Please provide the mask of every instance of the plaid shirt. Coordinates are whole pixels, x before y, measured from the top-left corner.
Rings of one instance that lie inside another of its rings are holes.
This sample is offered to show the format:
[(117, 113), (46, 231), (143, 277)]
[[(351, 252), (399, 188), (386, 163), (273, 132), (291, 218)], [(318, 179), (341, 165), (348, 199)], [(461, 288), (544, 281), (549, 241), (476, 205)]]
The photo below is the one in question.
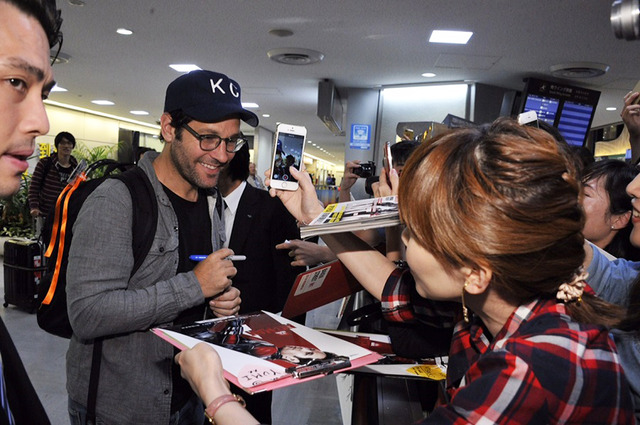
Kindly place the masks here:
[[(447, 380), (448, 403), (435, 409), (423, 423), (465, 424), (470, 423), (546, 424), (551, 423), (634, 424), (633, 408), (628, 385), (621, 368), (613, 341), (606, 330), (600, 327), (573, 322), (566, 312), (564, 304), (552, 299), (538, 299), (516, 308), (494, 340), (476, 317), (469, 325), (461, 321), (456, 325), (450, 352)], [(387, 319), (397, 321), (416, 320), (434, 323), (433, 316), (442, 313), (442, 309), (429, 311), (428, 305), (416, 298), (415, 285), (410, 273), (398, 269), (389, 277), (383, 292), (383, 311)], [(446, 303), (444, 323), (454, 314), (450, 303)], [(421, 306), (413, 309), (410, 304), (417, 300)]]

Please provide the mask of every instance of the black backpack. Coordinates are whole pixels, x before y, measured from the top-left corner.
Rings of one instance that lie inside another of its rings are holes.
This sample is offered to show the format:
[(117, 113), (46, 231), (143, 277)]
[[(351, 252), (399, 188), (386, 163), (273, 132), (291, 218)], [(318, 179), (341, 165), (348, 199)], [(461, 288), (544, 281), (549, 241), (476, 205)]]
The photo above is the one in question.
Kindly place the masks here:
[[(73, 333), (69, 320), (66, 297), (66, 275), (68, 263), (68, 254), (73, 235), (73, 226), (84, 201), (106, 178), (116, 178), (124, 182), (131, 195), (133, 208), (132, 233), (132, 244), (134, 256), (134, 265), (130, 277), (135, 274), (150, 250), (156, 231), (158, 211), (156, 196), (150, 181), (142, 169), (138, 167), (130, 168), (132, 164), (122, 164), (112, 160), (102, 160), (87, 166), (83, 159), (69, 179), (69, 183), (58, 197), (54, 214), (49, 214), (44, 226), (43, 234), (50, 234), (50, 240), (45, 256), (47, 260), (45, 273), (38, 287), (38, 298), (40, 306), (37, 312), (38, 325), (49, 333), (69, 339)], [(105, 336), (94, 340), (87, 398), (87, 423), (95, 424), (96, 412), (97, 392), (102, 352), (102, 344)], [(105, 167), (103, 176), (97, 179), (87, 180), (93, 171), (101, 167)], [(124, 172), (120, 174), (110, 174), (118, 169)]]
[[(125, 183), (132, 197), (133, 211), (133, 241), (134, 265), (131, 276), (137, 271), (149, 252), (156, 230), (158, 209), (154, 191), (148, 178), (141, 168), (133, 167), (119, 174), (110, 175), (113, 171), (126, 169), (130, 165), (118, 163), (112, 160), (102, 160), (90, 165), (82, 172), (87, 163), (81, 163), (71, 176), (69, 183), (58, 197), (54, 214), (49, 214), (42, 233), (50, 236), (45, 255), (46, 261), (46, 270), (38, 287), (38, 300), (40, 304), (37, 314), (38, 325), (49, 333), (69, 339), (73, 332), (68, 318), (66, 295), (66, 275), (68, 263), (68, 254), (73, 235), (73, 226), (83, 203), (92, 192), (107, 178), (116, 178)], [(87, 180), (88, 176), (99, 167), (105, 167), (105, 174), (99, 178)]]

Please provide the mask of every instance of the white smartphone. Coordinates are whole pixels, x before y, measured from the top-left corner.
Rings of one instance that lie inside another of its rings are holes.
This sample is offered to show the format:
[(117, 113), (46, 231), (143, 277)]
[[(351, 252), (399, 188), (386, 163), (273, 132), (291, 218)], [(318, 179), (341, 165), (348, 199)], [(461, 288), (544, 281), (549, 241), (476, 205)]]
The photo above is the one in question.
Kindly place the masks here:
[(281, 123), (277, 126), (274, 140), (274, 152), (271, 169), (270, 186), (277, 189), (290, 190), (298, 190), (298, 182), (291, 174), (289, 170), (289, 166), (293, 166), (297, 169), (300, 170), (307, 132), (305, 127)]
[(521, 125), (528, 125), (536, 127), (538, 127), (538, 119), (536, 111), (528, 111), (522, 113), (518, 115), (518, 123)]

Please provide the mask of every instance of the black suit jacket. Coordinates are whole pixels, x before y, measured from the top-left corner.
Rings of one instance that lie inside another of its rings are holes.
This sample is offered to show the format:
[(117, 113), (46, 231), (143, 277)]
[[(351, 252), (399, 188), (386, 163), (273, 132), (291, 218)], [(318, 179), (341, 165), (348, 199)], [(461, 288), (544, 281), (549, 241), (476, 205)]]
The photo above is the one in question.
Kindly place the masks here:
[(249, 313), (261, 310), (265, 310), (276, 313), (281, 311), (297, 275), (306, 269), (302, 267), (291, 267), (292, 258), (288, 254), (289, 250), (276, 250), (274, 246), (287, 240), (300, 239), (299, 230), (295, 220), (289, 213), (278, 198), (272, 198), (267, 191), (257, 189), (247, 184), (239, 202), (230, 239), (229, 246), (237, 255), (246, 255), (246, 261), (233, 262), (238, 272), (232, 280), (233, 286), (240, 290), (242, 300), (240, 313)]
[[(7, 391), (7, 397), (16, 425), (29, 425), (50, 424), (48, 417), (33, 387), (18, 353), (9, 333), (2, 320), (0, 318), (0, 352), (2, 359), (2, 365), (5, 384)], [(3, 409), (0, 406), (0, 424), (6, 423), (7, 417)]]

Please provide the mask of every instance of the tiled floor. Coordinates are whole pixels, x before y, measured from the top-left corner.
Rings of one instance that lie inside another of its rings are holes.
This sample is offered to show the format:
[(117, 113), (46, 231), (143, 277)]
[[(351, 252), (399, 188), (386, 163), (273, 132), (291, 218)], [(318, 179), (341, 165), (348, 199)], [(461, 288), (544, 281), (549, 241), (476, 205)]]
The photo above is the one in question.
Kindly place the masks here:
[[(63, 425), (68, 424), (65, 366), (65, 357), (68, 344), (68, 340), (50, 335), (39, 328), (36, 321), (36, 316), (10, 305), (6, 308), (0, 307), (0, 314), (10, 332), (36, 390), (40, 397), (53, 425)], [(285, 425), (330, 425), (343, 423), (337, 397), (336, 376), (331, 376), (326, 378), (310, 382), (274, 392), (273, 423)], [(331, 321), (331, 312), (324, 317), (318, 316), (317, 324), (326, 326), (326, 318)], [(4, 301), (4, 277), (0, 281), (0, 296)], [(0, 256), (0, 269), (4, 270)]]

